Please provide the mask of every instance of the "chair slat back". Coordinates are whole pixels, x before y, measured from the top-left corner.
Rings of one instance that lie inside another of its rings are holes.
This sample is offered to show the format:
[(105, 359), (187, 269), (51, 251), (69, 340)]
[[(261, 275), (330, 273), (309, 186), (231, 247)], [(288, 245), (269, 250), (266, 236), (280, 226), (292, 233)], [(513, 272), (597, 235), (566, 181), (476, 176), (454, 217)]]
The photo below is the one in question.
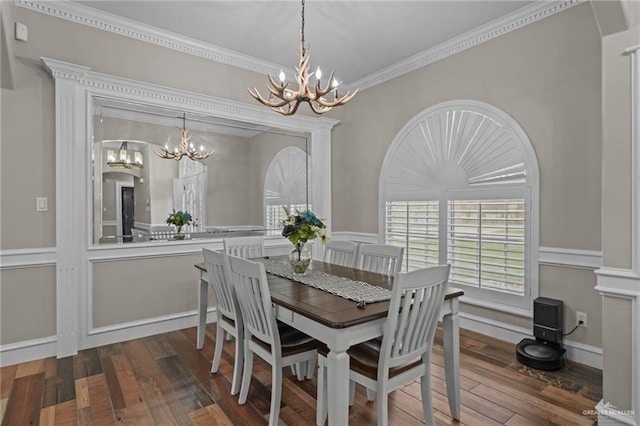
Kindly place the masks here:
[(220, 252), (211, 250), (204, 248), (203, 253), (207, 268), (207, 274), (209, 278), (209, 282), (213, 289), (217, 304), (217, 309), (219, 313), (235, 321), (239, 321), (241, 318), (237, 299), (233, 285), (231, 280), (227, 254)]
[(228, 255), (233, 256), (242, 257), (246, 259), (257, 257), (264, 257), (264, 238), (260, 236), (254, 237), (240, 237), (226, 238), (222, 240), (224, 246), (224, 250)]
[(326, 263), (336, 264), (337, 265), (351, 267), (355, 267), (356, 265), (358, 253), (358, 244), (351, 241), (334, 241), (332, 240), (327, 243), (323, 260)]
[(229, 256), (231, 274), (244, 323), (245, 331), (249, 336), (253, 336), (270, 345), (273, 351), (280, 349), (280, 341), (266, 276), (264, 264), (233, 256)]
[(265, 256), (264, 247), (264, 240), (262, 236), (257, 236), (253, 237), (236, 237), (223, 239), (223, 243), (225, 252), (230, 255), (245, 258), (256, 258)]
[(441, 265), (396, 275), (394, 284), (382, 343), (379, 375), (392, 367), (405, 364), (422, 356), (426, 351), (431, 349), (437, 323), (444, 300), (450, 265)]
[(404, 248), (385, 244), (364, 244), (359, 247), (359, 256), (357, 268), (372, 272), (390, 275), (395, 275), (401, 271)]

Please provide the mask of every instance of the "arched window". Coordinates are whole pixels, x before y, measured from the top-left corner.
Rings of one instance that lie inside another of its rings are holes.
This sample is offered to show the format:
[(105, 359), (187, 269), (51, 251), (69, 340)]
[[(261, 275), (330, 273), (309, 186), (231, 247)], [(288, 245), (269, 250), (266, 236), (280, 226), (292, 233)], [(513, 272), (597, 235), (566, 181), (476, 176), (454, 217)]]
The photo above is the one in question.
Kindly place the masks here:
[(538, 289), (539, 176), (536, 156), (528, 137), (519, 125), (507, 114), (495, 107), (478, 101), (457, 100), (442, 103), (427, 109), (408, 122), (394, 139), (385, 156), (379, 182), (380, 217), (379, 232), (385, 242), (405, 247), (404, 268), (410, 270), (446, 263), (451, 263), (450, 285), (463, 288), (468, 302), (518, 313), (531, 310), (531, 299), (537, 297)]
[(286, 216), (282, 206), (286, 206), (292, 211), (298, 210), (302, 211), (311, 208), (307, 201), (311, 199), (311, 193), (307, 186), (307, 169), (310, 163), (308, 156), (303, 150), (297, 147), (287, 147), (278, 152), (271, 162), (266, 173), (264, 188), (265, 224), (266, 229), (282, 229), (282, 222)]

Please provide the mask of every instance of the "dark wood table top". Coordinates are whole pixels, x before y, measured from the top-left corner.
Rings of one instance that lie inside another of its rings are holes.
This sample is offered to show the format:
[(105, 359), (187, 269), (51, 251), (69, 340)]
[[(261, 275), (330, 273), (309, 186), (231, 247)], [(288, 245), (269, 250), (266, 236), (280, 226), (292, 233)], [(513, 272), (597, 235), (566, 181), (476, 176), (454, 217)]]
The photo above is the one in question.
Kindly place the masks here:
[[(289, 279), (267, 273), (267, 277), (272, 299), (274, 303), (311, 319), (332, 328), (345, 328), (381, 318), (386, 317), (389, 305), (389, 301), (367, 304), (364, 309), (358, 308), (355, 302)], [(359, 281), (363, 281), (373, 285), (392, 289), (393, 277), (353, 268), (336, 265), (314, 260), (310, 264), (310, 269)], [(465, 294), (461, 289), (449, 288), (445, 296), (445, 300), (456, 298)], [(204, 262), (195, 264), (196, 268), (206, 272), (206, 264)], [(281, 257), (273, 257), (274, 260)], [(283, 256), (283, 260), (288, 258)]]

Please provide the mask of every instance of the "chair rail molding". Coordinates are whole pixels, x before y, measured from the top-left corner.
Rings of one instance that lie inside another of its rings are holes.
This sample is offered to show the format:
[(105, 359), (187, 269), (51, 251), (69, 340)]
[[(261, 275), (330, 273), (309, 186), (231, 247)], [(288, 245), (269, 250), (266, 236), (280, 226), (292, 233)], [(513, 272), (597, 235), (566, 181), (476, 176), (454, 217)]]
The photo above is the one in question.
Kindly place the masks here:
[[(80, 349), (131, 338), (163, 330), (176, 329), (191, 321), (191, 314), (177, 313), (169, 318), (150, 318), (138, 323), (119, 326), (94, 333), (88, 317), (94, 301), (90, 299), (92, 284), (91, 262), (194, 254), (201, 253), (203, 247), (220, 244), (216, 239), (167, 242), (161, 245), (149, 243), (95, 245), (92, 241), (92, 213), (91, 160), (92, 121), (91, 98), (97, 96), (175, 109), (189, 113), (208, 115), (309, 134), (311, 142), (311, 168), (320, 172), (311, 177), (312, 191), (311, 201), (315, 211), (330, 222), (331, 212), (331, 129), (340, 121), (324, 117), (309, 117), (305, 116), (285, 117), (262, 107), (100, 73), (83, 66), (42, 57), (43, 67), (53, 76), (55, 88), (56, 198), (56, 246), (55, 250), (56, 274), (56, 301), (57, 321), (56, 356), (61, 357), (75, 354)], [(267, 246), (279, 252), (286, 241), (280, 237), (268, 238)], [(15, 259), (8, 262), (3, 255), (2, 264), (20, 264)]]
[(50, 266), (56, 264), (57, 258), (56, 247), (47, 247), (45, 248), (11, 249), (0, 251), (0, 270), (32, 267)]

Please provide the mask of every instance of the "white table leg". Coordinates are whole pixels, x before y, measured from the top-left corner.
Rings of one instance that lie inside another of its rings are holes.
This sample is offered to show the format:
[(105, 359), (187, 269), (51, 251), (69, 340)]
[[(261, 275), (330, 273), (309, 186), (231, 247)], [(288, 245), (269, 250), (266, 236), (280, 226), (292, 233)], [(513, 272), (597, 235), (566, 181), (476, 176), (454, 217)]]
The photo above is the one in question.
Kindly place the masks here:
[(344, 426), (348, 424), (348, 412), (349, 408), (348, 404), (349, 398), (348, 392), (349, 388), (349, 357), (345, 350), (341, 351), (330, 350), (326, 361), (328, 369), (327, 373), (328, 405), (328, 416), (329, 426)]
[(201, 277), (199, 281), (198, 302), (198, 314), (197, 337), (197, 349), (202, 349), (204, 342), (206, 323), (207, 310), (208, 298), (208, 282)]
[(458, 301), (452, 301), (453, 306), (452, 313), (444, 315), (443, 320), (443, 338), (444, 358), (447, 393), (451, 415), (453, 419), (460, 420), (459, 361), (459, 330)]

